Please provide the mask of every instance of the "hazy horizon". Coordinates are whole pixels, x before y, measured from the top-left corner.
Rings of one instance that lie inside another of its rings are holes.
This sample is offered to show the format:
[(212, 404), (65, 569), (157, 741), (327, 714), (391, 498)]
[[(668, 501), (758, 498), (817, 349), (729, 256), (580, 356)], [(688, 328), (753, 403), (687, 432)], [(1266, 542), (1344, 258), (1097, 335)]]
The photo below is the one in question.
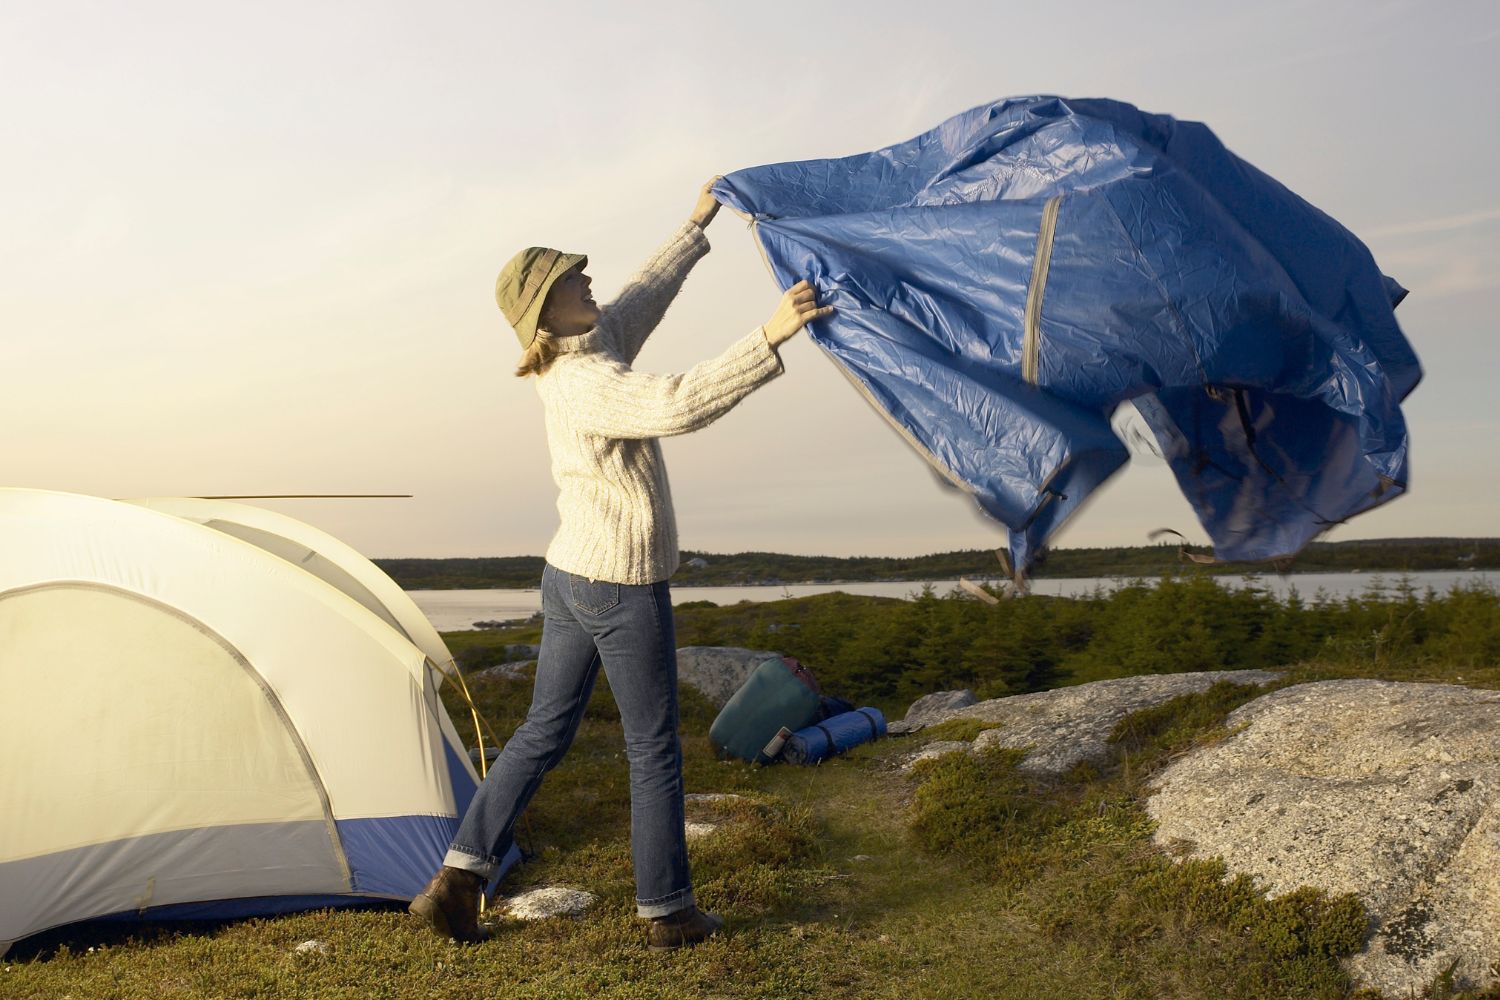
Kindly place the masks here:
[[(774, 550), (759, 550), (715, 551), (683, 547), (683, 559), (689, 558), (687, 554), (726, 557), (755, 554), (812, 558), (843, 559), (875, 558), (880, 559), (915, 559), (952, 554), (956, 552), (990, 552), (994, 550), (981, 547), (941, 550), (918, 554), (861, 553), (849, 556), (837, 556), (827, 553), (798, 553)], [(1500, 542), (1500, 536), (1463, 536), (1441, 535), (1340, 539), (1320, 538), (1309, 544), (1383, 544), (1454, 542)], [(376, 560), (426, 559), (543, 558), (543, 552), (513, 554), (472, 554), (446, 557), (378, 554), (369, 557)], [(1122, 548), (1175, 548), (1179, 543), (1149, 541), (1138, 544), (1088, 546), (1082, 545), (1060, 545), (1049, 547), (1049, 551), (1069, 551)], [(1264, 566), (1269, 567), (1272, 561), (1229, 563), (1223, 565)], [(1189, 544), (1189, 550), (1199, 547)]]

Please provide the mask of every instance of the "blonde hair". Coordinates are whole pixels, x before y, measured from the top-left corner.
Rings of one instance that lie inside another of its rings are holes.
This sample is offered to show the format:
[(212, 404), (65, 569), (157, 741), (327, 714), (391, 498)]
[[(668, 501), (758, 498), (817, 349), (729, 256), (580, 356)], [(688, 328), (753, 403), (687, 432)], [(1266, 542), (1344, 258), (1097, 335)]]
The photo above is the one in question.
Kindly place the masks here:
[(546, 331), (538, 327), (532, 343), (523, 353), (514, 372), (515, 377), (523, 377), (542, 374), (556, 357), (557, 353), (555, 345), (550, 336)]

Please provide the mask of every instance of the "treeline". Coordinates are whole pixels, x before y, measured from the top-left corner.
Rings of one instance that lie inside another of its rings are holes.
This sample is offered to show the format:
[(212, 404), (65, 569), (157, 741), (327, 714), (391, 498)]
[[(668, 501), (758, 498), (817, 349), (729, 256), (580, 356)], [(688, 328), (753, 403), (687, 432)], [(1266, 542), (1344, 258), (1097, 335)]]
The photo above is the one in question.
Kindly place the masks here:
[[(779, 584), (806, 581), (897, 581), (931, 579), (952, 579), (967, 575), (994, 576), (999, 565), (993, 552), (975, 550), (906, 558), (865, 557), (845, 558), (752, 552), (727, 555), (682, 551), (681, 566), (671, 582), (684, 586)], [(544, 564), (543, 557), (524, 557), (373, 560), (404, 589), (443, 589), (538, 588)], [(707, 564), (699, 567), (694, 560)]]
[[(805, 582), (868, 582), (955, 579), (961, 576), (995, 576), (1001, 566), (992, 550), (962, 550), (917, 557), (855, 557), (803, 556), (764, 552), (749, 552), (726, 555), (683, 551), (682, 565), (672, 579), (672, 583), (687, 586), (708, 585), (785, 584)], [(694, 560), (701, 560), (706, 566), (697, 566)]]
[[(1500, 569), (1500, 539), (1414, 538), (1311, 543), (1292, 560), (1258, 563), (1193, 564), (1201, 572), (1239, 575), (1248, 571), (1310, 573), (1323, 572), (1372, 571), (1401, 573), (1433, 570)], [(1152, 577), (1177, 570), (1191, 561), (1188, 554), (1211, 555), (1209, 547), (1159, 545), (1139, 547), (1055, 549), (1047, 553), (1032, 574), (1039, 577)]]
[[(681, 567), (671, 582), (683, 586), (775, 585), (808, 582), (870, 582), (955, 579), (962, 576), (990, 579), (1000, 575), (1000, 564), (993, 550), (974, 549), (907, 558), (803, 556), (761, 552), (718, 554), (683, 551)], [(1201, 572), (1242, 574), (1248, 570), (1309, 572), (1370, 571), (1401, 572), (1453, 569), (1500, 569), (1500, 539), (1425, 538), (1312, 543), (1292, 561), (1280, 565), (1233, 563), (1199, 567)], [(405, 589), (519, 589), (539, 587), (544, 562), (541, 556), (434, 559), (376, 559), (376, 563)], [(1050, 551), (1032, 573), (1038, 577), (1154, 578), (1187, 565), (1186, 553), (1174, 544), (1133, 547), (1063, 548)], [(1207, 548), (1187, 551), (1207, 554)]]
[(423, 559), (417, 558), (375, 559), (375, 564), (405, 590), (502, 589), (537, 588), (540, 584), (544, 563), (541, 556), (519, 556), (513, 557), (445, 558)]
[(1275, 667), (1316, 660), (1354, 666), (1370, 677), (1431, 662), (1449, 668), (1500, 668), (1500, 594), (1482, 582), (1440, 593), (1417, 590), (1403, 580), (1375, 581), (1363, 595), (1343, 599), (1294, 597), (1284, 600), (1256, 585), (1225, 587), (1208, 575), (1194, 572), (1079, 598), (1028, 597), (991, 606), (958, 596), (925, 592), (912, 601), (835, 594), (719, 608), (691, 603), (677, 607), (679, 645), (727, 645), (773, 650), (797, 657), (813, 669), (829, 693), (899, 713), (920, 694), (969, 687), (982, 699), (1088, 681), (1150, 673)]

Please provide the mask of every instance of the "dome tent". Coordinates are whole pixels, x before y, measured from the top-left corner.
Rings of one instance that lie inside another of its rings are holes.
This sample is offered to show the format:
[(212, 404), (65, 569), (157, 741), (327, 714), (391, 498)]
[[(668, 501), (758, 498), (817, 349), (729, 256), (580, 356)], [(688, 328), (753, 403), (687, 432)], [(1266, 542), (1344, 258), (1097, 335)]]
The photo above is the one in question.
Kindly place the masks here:
[(280, 513), (227, 499), (173, 498), (131, 498), (127, 502), (192, 521), (236, 537), (298, 566), (353, 598), (421, 649), (441, 676), (454, 669), (453, 659), (444, 641), (417, 605), (391, 578), (351, 546), (317, 528)]
[[(443, 639), (413, 600), (389, 576), (351, 546), (309, 524), (266, 509), (222, 499), (192, 498), (136, 498), (126, 501), (203, 525), (247, 542), (289, 562), (350, 596), (425, 653), (434, 689), (439, 688), (446, 677), (462, 684), (457, 666)], [(436, 713), (451, 747), (462, 754), (465, 746), (445, 711)], [(460, 795), (465, 803), (472, 796), (473, 786)], [(455, 781), (462, 783), (461, 772), (455, 772)]]
[(439, 863), (477, 780), (466, 757), (457, 751), (429, 656), (355, 599), (287, 561), (225, 533), (141, 506), (62, 493), (0, 488), (0, 754), (0, 947), (52, 926), (105, 915), (228, 917), (414, 896)]
[[(414, 601), (386, 573), (348, 544), (302, 521), (260, 507), (216, 498), (135, 498), (125, 501), (176, 516), (236, 537), (296, 565), (353, 598), (426, 653), (433, 690), (437, 690), (447, 678), (465, 690), (458, 666), (443, 639)], [(436, 713), (450, 747), (462, 755), (465, 746), (446, 712)], [(459, 800), (467, 804), (478, 782), (462, 789)], [(506, 866), (520, 859), (519, 850), (514, 848)], [(456, 787), (463, 786), (462, 771), (454, 771)], [(476, 728), (483, 722), (476, 710), (472, 717)], [(498, 743), (485, 722), (485, 731)]]

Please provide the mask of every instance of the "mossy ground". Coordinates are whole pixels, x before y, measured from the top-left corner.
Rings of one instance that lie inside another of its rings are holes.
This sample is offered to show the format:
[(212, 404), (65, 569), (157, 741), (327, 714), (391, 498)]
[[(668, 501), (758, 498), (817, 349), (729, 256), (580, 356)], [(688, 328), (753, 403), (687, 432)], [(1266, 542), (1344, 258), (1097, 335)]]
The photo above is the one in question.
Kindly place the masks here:
[[(520, 841), (535, 856), (507, 879), (503, 893), (550, 883), (587, 889), (601, 898), (584, 919), (496, 923), (496, 941), (464, 948), (421, 931), (399, 907), (320, 912), (222, 923), (90, 924), (57, 929), (23, 943), (0, 962), (0, 998), (347, 997), (629, 997), (1152, 998), (1355, 998), (1338, 960), (1360, 947), (1367, 921), (1356, 900), (1305, 891), (1270, 901), (1213, 862), (1177, 863), (1154, 848), (1141, 795), (1152, 771), (1197, 743), (1223, 738), (1223, 716), (1255, 692), (1229, 683), (1131, 716), (1115, 731), (1111, 761), (1044, 782), (1018, 772), (1016, 751), (948, 755), (903, 772), (900, 762), (932, 739), (972, 738), (980, 726), (961, 722), (867, 745), (814, 769), (718, 762), (705, 736), (715, 710), (688, 689), (682, 695), (688, 791), (739, 793), (745, 800), (710, 807), (722, 829), (691, 845), (698, 899), (729, 917), (728, 933), (693, 950), (657, 955), (646, 950), (632, 903), (626, 769), (617, 712), (602, 677), (576, 743), (530, 808)], [(520, 720), (530, 693), (527, 679), (474, 681), (474, 697), (504, 735)], [(1343, 675), (1408, 677), (1399, 665), (1362, 670), (1310, 661), (1290, 672), (1296, 681)], [(460, 657), (496, 637), (450, 636)], [(1458, 674), (1425, 662), (1420, 679), (1454, 681)], [(1468, 683), (1496, 685), (1495, 670), (1467, 667)], [(327, 953), (296, 953), (299, 942), (322, 941)], [(1461, 997), (1439, 981), (1427, 995)]]

